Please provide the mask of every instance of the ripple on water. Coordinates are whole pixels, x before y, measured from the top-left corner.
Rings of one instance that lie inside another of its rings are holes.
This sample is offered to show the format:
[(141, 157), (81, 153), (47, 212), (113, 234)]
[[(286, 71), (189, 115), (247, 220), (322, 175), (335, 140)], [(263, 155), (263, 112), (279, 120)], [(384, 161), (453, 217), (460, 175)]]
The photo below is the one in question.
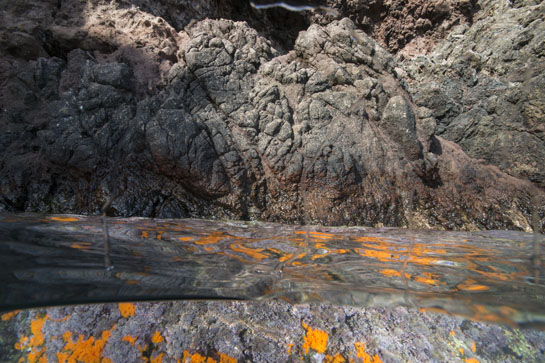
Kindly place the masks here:
[(238, 299), (247, 300), (279, 298), (296, 303), (316, 301), (342, 305), (371, 306), (408, 306), (512, 325), (539, 325), (545, 321), (545, 273), (532, 263), (534, 235), (515, 231), (460, 232), (438, 231), (415, 231), (391, 228), (347, 228), (197, 220), (157, 220), (142, 218), (108, 218), (111, 245), (110, 256), (114, 267), (112, 271), (104, 269), (104, 236), (100, 217), (70, 216), (41, 216), (29, 214), (0, 215), (0, 274), (3, 281), (0, 309), (6, 310), (24, 307), (74, 303), (160, 299)]

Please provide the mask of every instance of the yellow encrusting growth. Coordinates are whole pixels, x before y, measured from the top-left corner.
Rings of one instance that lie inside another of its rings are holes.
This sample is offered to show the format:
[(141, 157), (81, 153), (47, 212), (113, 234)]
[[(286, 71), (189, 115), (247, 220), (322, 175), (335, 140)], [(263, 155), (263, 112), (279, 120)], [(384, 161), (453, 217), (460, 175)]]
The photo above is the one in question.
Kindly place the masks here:
[(121, 314), (124, 318), (127, 318), (134, 315), (135, 313), (135, 305), (132, 303), (119, 303), (118, 306), (119, 310)]
[(294, 345), (295, 344), (292, 343), (288, 344), (288, 347), (287, 354), (290, 355), (293, 347)]
[(237, 363), (237, 359), (230, 356), (226, 354), (220, 353), (219, 354), (220, 359), (219, 363)]
[(80, 242), (74, 242), (76, 243), (72, 243), (71, 246), (73, 248), (83, 250), (87, 250), (91, 248), (91, 243), (84, 242), (78, 243)]
[(361, 358), (363, 363), (383, 363), (383, 362), (376, 353), (372, 358), (365, 350), (365, 343), (361, 342), (355, 342), (354, 345), (357, 355), (358, 358)]
[(17, 315), (20, 311), (21, 310), (17, 310), (13, 311), (10, 312), (6, 313), (5, 313), (1, 315), (1, 320), (4, 321), (8, 321), (10, 320)]
[(214, 359), (200, 355), (199, 353), (195, 353), (191, 355), (190, 356), (188, 352), (186, 357), (186, 353), (187, 351), (184, 351), (184, 357), (183, 362), (187, 362), (187, 358), (190, 358), (190, 362), (193, 363), (217, 363)]
[(96, 339), (92, 336), (85, 340), (82, 333), (75, 342), (72, 337), (72, 332), (66, 331), (62, 336), (65, 342), (64, 351), (62, 355), (56, 355), (60, 363), (104, 363), (111, 362), (110, 359), (102, 357), (102, 353), (106, 344), (110, 338), (111, 332), (110, 330), (106, 330), (101, 333), (101, 338)]
[(225, 354), (218, 352), (219, 358), (220, 358), (219, 362), (211, 357), (204, 356), (198, 353), (190, 354), (188, 350), (184, 350), (182, 358), (177, 360), (177, 363), (183, 363), (187, 362), (194, 363), (237, 363), (237, 359)]
[(199, 245), (211, 244), (214, 244), (219, 242), (224, 239), (228, 236), (221, 232), (214, 232), (209, 235), (203, 237), (194, 242)]
[[(380, 270), (379, 272), (386, 276), (394, 276), (399, 277), (401, 276), (401, 272), (396, 270), (390, 269), (382, 269), (384, 270)], [(408, 279), (412, 278), (411, 277), (411, 275), (407, 273), (404, 273), (405, 277)]]
[(58, 362), (66, 362), (68, 361), (69, 355), (67, 353), (61, 352), (57, 352), (56, 354)]
[(122, 341), (126, 341), (130, 343), (133, 347), (135, 343), (135, 341), (136, 341), (138, 337), (135, 337), (127, 335), (122, 338)]
[(473, 358), (467, 358), (469, 359), (464, 359), (464, 362), (469, 363), (479, 363), (479, 361), (477, 359)]
[(158, 344), (165, 341), (164, 340), (164, 339), (159, 331), (155, 331), (155, 332), (152, 338), (152, 342), (156, 344)]
[(338, 352), (335, 356), (327, 355), (325, 356), (324, 361), (326, 363), (345, 363), (346, 361), (346, 359), (339, 353)]
[(32, 350), (27, 356), (28, 360), (29, 363), (47, 363), (47, 357), (43, 354), (45, 353), (45, 349), (43, 348), (37, 351)]
[(269, 255), (262, 253), (263, 249), (262, 248), (254, 249), (248, 248), (244, 246), (241, 244), (233, 244), (229, 247), (234, 251), (243, 253), (255, 259), (256, 260), (260, 261), (269, 257)]
[(37, 347), (43, 345), (44, 341), (44, 336), (42, 332), (42, 329), (45, 322), (48, 318), (47, 314), (41, 318), (37, 318), (31, 321), (31, 331), (33, 335), (33, 336), (30, 341), (30, 346), (33, 347)]
[(327, 347), (328, 335), (327, 333), (323, 331), (318, 329), (314, 329), (307, 325), (306, 323), (302, 322), (302, 325), (307, 332), (304, 339), (304, 343), (302, 347), (306, 355), (309, 349), (310, 348), (314, 350), (319, 353), (324, 353)]
[(15, 344), (15, 348), (18, 350), (23, 350), (26, 345), (28, 341), (28, 337), (26, 336), (22, 336), (18, 339), (20, 340)]
[(490, 287), (485, 285), (478, 284), (475, 280), (472, 279), (468, 279), (456, 287), (460, 290), (473, 291), (485, 291), (490, 289)]
[(162, 360), (165, 353), (161, 353), (155, 357), (151, 357), (150, 359), (150, 363), (162, 363)]
[(49, 317), (47, 314), (39, 318), (32, 319), (30, 328), (32, 335), (30, 339), (26, 336), (20, 336), (19, 341), (15, 344), (15, 348), (20, 351), (28, 351), (26, 358), (29, 363), (47, 363), (46, 348), (41, 346), (44, 344), (44, 336), (42, 330), (43, 326), (45, 322)]

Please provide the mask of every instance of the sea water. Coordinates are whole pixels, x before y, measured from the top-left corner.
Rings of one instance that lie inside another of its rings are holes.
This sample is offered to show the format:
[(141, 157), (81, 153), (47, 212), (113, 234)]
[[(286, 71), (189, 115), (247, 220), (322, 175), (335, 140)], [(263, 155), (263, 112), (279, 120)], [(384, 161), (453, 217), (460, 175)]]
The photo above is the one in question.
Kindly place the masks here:
[(455, 232), (389, 228), (301, 226), (254, 222), (235, 222), (185, 219), (107, 218), (112, 269), (104, 266), (104, 232), (101, 218), (67, 215), (5, 214), (0, 217), (0, 255), (2, 287), (0, 294), (0, 310), (61, 304), (170, 299), (212, 299), (245, 300), (281, 299), (292, 303), (321, 302), (339, 305), (364, 306), (405, 306), (457, 315), (479, 320), (522, 326), (539, 327), (545, 323), (545, 273), (533, 263), (534, 234), (512, 231)]

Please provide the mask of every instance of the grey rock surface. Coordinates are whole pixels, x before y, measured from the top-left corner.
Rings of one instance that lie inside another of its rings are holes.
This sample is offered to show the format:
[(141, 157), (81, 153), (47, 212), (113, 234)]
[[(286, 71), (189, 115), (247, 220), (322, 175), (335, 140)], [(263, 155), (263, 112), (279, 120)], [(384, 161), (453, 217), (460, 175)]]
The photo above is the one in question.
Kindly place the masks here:
[[(0, 209), (15, 211), (98, 213), (106, 200), (111, 199), (109, 214), (129, 216), (187, 217), (191, 216), (334, 224), (407, 225), (409, 212), (413, 210), (415, 227), (469, 229), (512, 228), (528, 230), (532, 196), (545, 194), (523, 179), (516, 179), (465, 155), (457, 145), (436, 135), (435, 121), (442, 136), (450, 137), (441, 126), (448, 121), (439, 118), (445, 106), (440, 94), (426, 98), (426, 86), (406, 91), (405, 83), (418, 77), (409, 64), (400, 62), (346, 18), (325, 25), (315, 24), (297, 36), (293, 51), (286, 52), (245, 23), (210, 19), (188, 23), (171, 11), (170, 24), (159, 15), (166, 13), (162, 2), (104, 3), (99, 1), (62, 3), (57, 11), (51, 3), (39, 0), (41, 19), (29, 1), (6, 8), (3, 35), (8, 36), (17, 25), (14, 13), (39, 22), (23, 26), (25, 34), (46, 34), (45, 38), (34, 36), (33, 55), (19, 54), (26, 46), (3, 47), (2, 136)], [(534, 161), (541, 155), (538, 142), (529, 135), (528, 150), (535, 150)], [(200, 8), (202, 17), (221, 11), (209, 4)], [(197, 5), (182, 3), (176, 5), (190, 15)], [(536, 173), (526, 175), (539, 183), (539, 165)], [(464, 147), (471, 139), (457, 141)]]
[(471, 26), (459, 25), (429, 54), (407, 59), (403, 63), (407, 75), (405, 79), (416, 104), (432, 109), (437, 123), (437, 134), (460, 145), (469, 156), (486, 160), (512, 176), (531, 180), (541, 187), (545, 186), (545, 94), (544, 61), (545, 37), (545, 4), (540, 1), (479, 1), (481, 10), (477, 13)]
[(126, 362), (276, 362), (280, 361), (335, 362), (483, 362), (540, 362), (545, 358), (545, 335), (542, 331), (522, 330), (405, 308), (357, 308), (315, 304), (293, 305), (280, 301), (258, 302), (194, 302), (171, 302), (83, 305), (21, 311), (14, 316), (8, 314), (0, 323), (3, 342), (0, 356), (13, 360), (45, 357), (50, 361), (77, 359), (81, 361)]
[[(532, 196), (545, 194), (525, 178), (543, 187), (543, 148), (540, 59), (542, 5), (513, 4), (508, 13), (487, 3), (479, 4), (483, 12), (472, 27), (460, 26), (432, 55), (398, 61), (347, 18), (320, 25), (325, 18), (299, 34), (291, 51), (266, 38), (247, 23), (201, 18), (228, 13), (229, 2), (220, 7), (214, 2), (132, 2), (106, 3), (99, 1), (62, 2), (59, 7), (48, 1), (26, 1), (6, 5), (3, 15), (1, 71), (5, 80), (2, 86), (0, 209), (11, 211), (98, 213), (108, 199), (112, 201), (108, 214), (131, 216), (187, 217), (191, 216), (334, 224), (407, 225), (409, 212), (414, 209), (416, 227), (469, 229), (512, 228), (528, 230)], [(521, 29), (509, 39), (523, 39), (516, 44), (492, 29), (505, 23), (517, 18)], [(497, 39), (498, 52), (484, 57), (488, 39)], [(268, 14), (263, 21), (274, 22)]]

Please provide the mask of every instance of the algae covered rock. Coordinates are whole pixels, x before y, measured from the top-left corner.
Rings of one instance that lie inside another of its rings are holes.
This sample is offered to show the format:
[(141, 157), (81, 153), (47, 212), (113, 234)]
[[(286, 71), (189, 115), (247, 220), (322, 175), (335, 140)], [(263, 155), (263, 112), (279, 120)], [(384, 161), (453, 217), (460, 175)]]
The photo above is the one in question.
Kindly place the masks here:
[(61, 358), (88, 361), (138, 362), (150, 359), (162, 361), (253, 362), (297, 361), (322, 362), (357, 360), (367, 362), (430, 361), (493, 361), (514, 362), (519, 361), (536, 362), (544, 360), (545, 337), (542, 331), (514, 329), (404, 308), (354, 308), (317, 304), (291, 305), (281, 301), (259, 302), (187, 302), (130, 303), (87, 305), (32, 310), (3, 314), (0, 323), (2, 342), (0, 357), (13, 361), (32, 357), (54, 361)]

